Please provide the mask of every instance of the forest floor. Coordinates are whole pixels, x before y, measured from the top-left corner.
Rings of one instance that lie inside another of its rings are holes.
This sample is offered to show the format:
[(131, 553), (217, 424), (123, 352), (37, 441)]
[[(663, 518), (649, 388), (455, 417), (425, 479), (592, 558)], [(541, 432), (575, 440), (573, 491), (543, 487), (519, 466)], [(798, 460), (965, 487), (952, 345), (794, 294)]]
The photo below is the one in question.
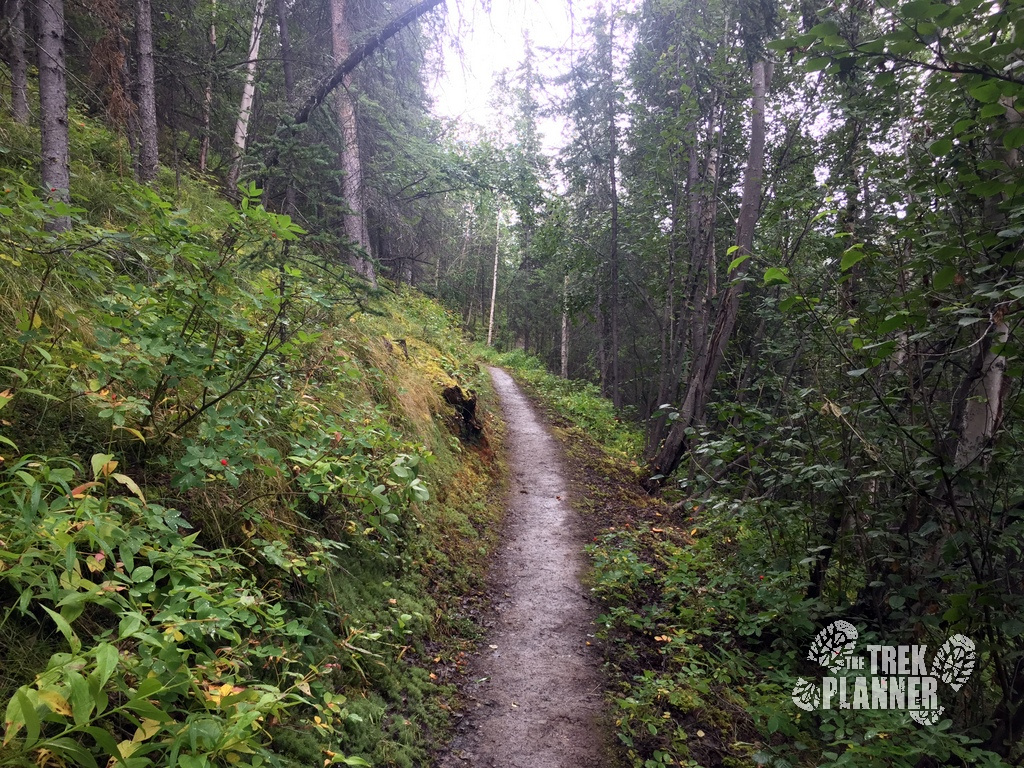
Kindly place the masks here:
[(580, 583), (586, 562), (582, 551), (588, 533), (569, 503), (569, 483), (562, 450), (521, 390), (505, 371), (489, 369), (507, 422), (506, 447), (510, 478), (502, 545), (491, 573), (492, 596), (488, 635), (471, 664), (465, 688), (466, 708), (452, 747), (439, 761), (440, 768), (553, 768), (606, 765), (610, 754), (610, 729), (603, 725), (601, 658), (591, 641), (596, 610), (588, 589)]

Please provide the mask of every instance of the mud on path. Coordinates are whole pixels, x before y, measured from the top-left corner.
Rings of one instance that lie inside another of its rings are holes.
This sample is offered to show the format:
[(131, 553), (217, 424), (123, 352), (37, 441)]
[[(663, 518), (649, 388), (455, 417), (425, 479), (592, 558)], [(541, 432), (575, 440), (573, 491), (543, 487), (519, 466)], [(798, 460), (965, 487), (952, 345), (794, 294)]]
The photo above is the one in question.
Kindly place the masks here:
[(466, 712), (450, 752), (439, 761), (440, 768), (557, 768), (598, 767), (606, 763), (606, 737), (599, 721), (602, 708), (600, 658), (587, 642), (593, 613), (589, 592), (579, 583), (584, 564), (582, 529), (568, 503), (569, 484), (562, 468), (562, 452), (512, 378), (501, 369), (489, 369), (507, 421), (507, 456), (511, 475), (502, 548), (492, 568), (493, 625), (470, 669)]

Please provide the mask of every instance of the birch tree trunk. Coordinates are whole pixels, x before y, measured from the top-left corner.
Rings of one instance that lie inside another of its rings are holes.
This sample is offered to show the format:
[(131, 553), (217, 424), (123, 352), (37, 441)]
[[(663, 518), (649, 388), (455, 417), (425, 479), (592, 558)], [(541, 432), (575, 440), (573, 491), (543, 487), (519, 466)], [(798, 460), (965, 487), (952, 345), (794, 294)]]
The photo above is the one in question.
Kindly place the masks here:
[(140, 182), (150, 182), (155, 178), (159, 161), (158, 152), (154, 54), (153, 45), (151, 0), (136, 0), (136, 31), (138, 86), (138, 108), (140, 135), (138, 173)]
[(255, 93), (255, 76), (266, 9), (267, 0), (257, 0), (254, 14), (246, 65), (246, 74), (233, 141), (234, 151), (233, 163), (228, 175), (228, 190), (235, 190), (241, 173), (241, 165), (245, 150), (249, 125)]
[[(41, 147), (41, 180), (47, 198), (52, 201), (69, 202), (70, 170), (69, 166), (68, 99), (66, 79), (64, 5), (63, 0), (37, 0)], [(55, 216), (46, 226), (52, 231), (66, 231), (71, 225), (70, 216)]]
[[(348, 210), (342, 215), (342, 230), (350, 244), (349, 264), (356, 272), (376, 286), (376, 276), (370, 255), (370, 243), (366, 221), (362, 170), (354, 103), (349, 89), (350, 77), (346, 76), (342, 81), (342, 87), (335, 92), (336, 115), (343, 145), (341, 150), (340, 163), (343, 174), (342, 183), (342, 195)], [(336, 66), (340, 66), (351, 54), (351, 34), (346, 17), (346, 0), (331, 0), (330, 5), (333, 53)]]
[(13, 120), (20, 124), (27, 124), (29, 117), (27, 90), (27, 62), (25, 52), (26, 45), (25, 30), (25, 0), (8, 0), (8, 18), (10, 26), (8, 32), (7, 58), (11, 74), (11, 112)]
[[(651, 490), (658, 489), (678, 466), (687, 448), (687, 429), (701, 423), (729, 341), (738, 318), (740, 298), (747, 282), (742, 280), (752, 259), (748, 258), (732, 273), (732, 281), (724, 294), (716, 314), (714, 328), (699, 353), (695, 348), (695, 358), (679, 415), (651, 466), (652, 478), (647, 484)], [(763, 59), (757, 59), (752, 70), (751, 136), (736, 237), (737, 257), (752, 254), (754, 232), (759, 213), (764, 163), (765, 127), (765, 97), (770, 68)]]
[(496, 233), (491, 296), (488, 328), (487, 345), (492, 345), (497, 286), (499, 260), (500, 242), (500, 211), (496, 211)]

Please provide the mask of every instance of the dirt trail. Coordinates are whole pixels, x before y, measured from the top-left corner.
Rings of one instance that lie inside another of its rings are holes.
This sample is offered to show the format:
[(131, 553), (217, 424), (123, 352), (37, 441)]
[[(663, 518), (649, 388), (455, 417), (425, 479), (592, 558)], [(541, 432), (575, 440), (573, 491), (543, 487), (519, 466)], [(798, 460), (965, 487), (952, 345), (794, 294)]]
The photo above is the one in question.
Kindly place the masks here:
[(506, 418), (509, 468), (511, 473), (503, 546), (493, 567), (493, 627), (471, 666), (467, 711), (451, 750), (438, 764), (443, 768), (555, 768), (600, 767), (606, 747), (598, 721), (601, 708), (601, 678), (599, 658), (587, 642), (593, 612), (589, 592), (578, 582), (583, 565), (581, 527), (567, 501), (569, 488), (561, 466), (561, 451), (511, 377), (501, 369), (489, 369)]

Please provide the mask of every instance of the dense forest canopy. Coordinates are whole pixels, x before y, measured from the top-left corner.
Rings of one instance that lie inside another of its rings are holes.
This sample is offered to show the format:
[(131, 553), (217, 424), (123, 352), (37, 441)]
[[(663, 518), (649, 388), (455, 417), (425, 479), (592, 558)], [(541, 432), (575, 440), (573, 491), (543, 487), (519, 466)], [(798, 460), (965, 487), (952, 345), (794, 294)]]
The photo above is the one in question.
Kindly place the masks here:
[[(884, 637), (933, 643), (957, 631), (978, 643), (980, 665), (969, 696), (945, 703), (953, 725), (938, 761), (1020, 760), (1024, 718), (1024, 434), (1021, 425), (1024, 192), (1020, 155), (1024, 140), (1024, 4), (1018, 0), (842, 0), (635, 0), (576, 8), (575, 48), (557, 74), (539, 66), (534, 48), (494, 85), (498, 124), (469, 131), (433, 114), (428, 82), (444, 64), (445, 16), (464, 10), (442, 0), (384, 3), (369, 0), (135, 0), (3, 0), (0, 138), (4, 260), (21, 270), (3, 284), (8, 294), (35, 297), (0, 307), (13, 330), (1, 361), (14, 376), (3, 405), (27, 384), (35, 347), (52, 356), (65, 338), (42, 321), (51, 283), (71, 302), (87, 279), (111, 318), (148, 302), (140, 286), (101, 298), (108, 275), (177, 295), (183, 303), (168, 310), (195, 334), (210, 304), (189, 304), (194, 284), (158, 275), (200, 238), (171, 208), (187, 207), (191, 184), (220, 189), (237, 204), (205, 258), (219, 260), (203, 301), (221, 301), (237, 267), (259, 271), (250, 318), (221, 328), (207, 362), (160, 345), (165, 321), (156, 315), (132, 319), (162, 365), (132, 367), (111, 339), (101, 363), (90, 363), (98, 393), (121, 381), (132, 399), (111, 410), (121, 437), (146, 438), (137, 459), (202, 427), (212, 407), (241, 392), (220, 334), (248, 375), (260, 378), (305, 322), (344, 291), (346, 307), (406, 283), (445, 303), (472, 337), (499, 348), (524, 350), (564, 378), (592, 381), (646, 435), (638, 483), (684, 508), (730, 504), (748, 536), (747, 561), (779, 575), (779, 626), (758, 636), (763, 644), (845, 617)], [(119, 182), (158, 225), (139, 236), (169, 260), (153, 264), (110, 234), (131, 219)], [(190, 364), (211, 378), (195, 403), (168, 405)], [(561, 149), (545, 152), (539, 125), (554, 120), (566, 128)], [(179, 456), (177, 487), (203, 481)], [(803, 726), (775, 722), (775, 738), (795, 739)], [(117, 174), (100, 184), (88, 173), (102, 164)], [(882, 749), (862, 764), (887, 764)]]

